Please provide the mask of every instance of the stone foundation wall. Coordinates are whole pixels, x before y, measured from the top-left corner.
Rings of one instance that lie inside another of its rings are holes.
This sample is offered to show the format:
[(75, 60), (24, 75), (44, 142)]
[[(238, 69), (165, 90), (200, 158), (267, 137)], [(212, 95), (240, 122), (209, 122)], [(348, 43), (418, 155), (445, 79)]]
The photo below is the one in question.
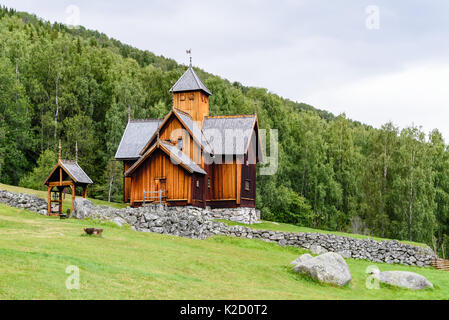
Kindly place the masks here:
[[(257, 211), (253, 209), (246, 209), (242, 212), (235, 209), (218, 209), (212, 210), (193, 207), (166, 207), (157, 205), (133, 209), (132, 208), (118, 209), (105, 206), (97, 207), (87, 200), (78, 197), (75, 202), (75, 210), (72, 214), (72, 218), (82, 219), (91, 218), (110, 221), (118, 225), (129, 224), (136, 231), (157, 233), (199, 239), (204, 239), (217, 235), (256, 239), (276, 243), (282, 246), (288, 246), (299, 247), (322, 252), (328, 251), (339, 253), (346, 258), (363, 259), (375, 262), (396, 263), (405, 265), (424, 266), (430, 266), (435, 255), (430, 248), (410, 245), (393, 240), (389, 241), (378, 241), (370, 239), (359, 239), (328, 234), (310, 233), (294, 233), (257, 230), (241, 226), (228, 226), (224, 223), (215, 221), (216, 218), (243, 222), (254, 223), (259, 219)], [(26, 209), (43, 215), (47, 214), (47, 201), (34, 196), (13, 193), (5, 191), (0, 191), (0, 202), (14, 207)]]
[(250, 225), (260, 222), (260, 211), (253, 208), (231, 208), (229, 209), (206, 209), (207, 214), (211, 217), (216, 219), (220, 219), (232, 221)]

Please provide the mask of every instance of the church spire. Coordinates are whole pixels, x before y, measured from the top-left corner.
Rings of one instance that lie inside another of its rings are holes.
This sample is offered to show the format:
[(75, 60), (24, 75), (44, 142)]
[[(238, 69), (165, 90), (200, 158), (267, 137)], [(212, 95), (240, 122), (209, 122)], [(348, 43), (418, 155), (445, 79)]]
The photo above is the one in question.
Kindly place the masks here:
[(62, 157), (62, 150), (61, 141), (59, 138), (59, 147), (58, 156), (58, 160), (61, 161)]
[(173, 102), (172, 109), (178, 109), (189, 115), (193, 121), (199, 123), (199, 127), (201, 127), (205, 117), (209, 116), (209, 98), (212, 94), (205, 85), (196, 73), (192, 65), (191, 49), (185, 52), (190, 55), (190, 65), (183, 75), (179, 79), (169, 91), (173, 94)]
[(200, 91), (204, 92), (207, 96), (211, 96), (212, 94), (199, 77), (196, 73), (191, 64), (187, 70), (169, 91), (172, 93), (187, 92)]
[(76, 140), (75, 153), (75, 163), (78, 163), (78, 144)]

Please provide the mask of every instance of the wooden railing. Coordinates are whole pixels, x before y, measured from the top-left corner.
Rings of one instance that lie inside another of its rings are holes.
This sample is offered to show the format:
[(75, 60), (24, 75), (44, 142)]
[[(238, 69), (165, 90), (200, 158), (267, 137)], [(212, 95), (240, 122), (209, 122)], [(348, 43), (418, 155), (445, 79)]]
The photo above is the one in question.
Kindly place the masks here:
[(152, 191), (146, 192), (148, 191), (143, 191), (143, 205), (145, 205), (147, 201), (151, 202), (152, 203), (157, 202), (162, 204), (163, 200), (167, 199), (166, 192), (167, 191), (161, 190), (157, 191)]
[(437, 269), (440, 270), (442, 270), (449, 271), (449, 260), (439, 259), (434, 259), (432, 263), (432, 266)]

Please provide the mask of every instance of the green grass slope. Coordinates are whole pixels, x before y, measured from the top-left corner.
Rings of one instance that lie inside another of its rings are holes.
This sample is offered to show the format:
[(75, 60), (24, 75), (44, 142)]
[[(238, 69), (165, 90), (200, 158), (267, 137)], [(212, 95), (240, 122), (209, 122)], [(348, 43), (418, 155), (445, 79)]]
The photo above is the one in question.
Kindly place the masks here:
[[(383, 240), (390, 240), (377, 237), (371, 237), (364, 235), (355, 234), (340, 232), (320, 230), (316, 229), (293, 225), (290, 224), (278, 223), (267, 221), (263, 221), (262, 223), (256, 224), (249, 227), (256, 229), (289, 232), (328, 233), (348, 237), (364, 239), (365, 238), (369, 238), (380, 241)], [(6, 190), (12, 192), (30, 194), (35, 195), (43, 199), (47, 200), (47, 192), (34, 190), (20, 187), (2, 184), (0, 182), (0, 190)], [(117, 208), (125, 208), (127, 204), (102, 201), (102, 200), (87, 198), (97, 206), (101, 206), (105, 205)], [(71, 195), (67, 194), (66, 199), (63, 200), (63, 212), (71, 208)], [(231, 226), (234, 225), (249, 226), (243, 224), (222, 220), (218, 220)], [(426, 246), (423, 244), (414, 242), (402, 241), (400, 242), (421, 246)]]
[[(366, 268), (374, 264), (366, 261), (347, 260), (353, 279), (351, 286), (340, 288), (321, 284), (291, 271), (290, 262), (306, 251), (294, 248), (287, 248), (256, 240), (216, 237), (202, 241), (155, 234), (136, 232), (127, 227), (120, 228), (109, 223), (87, 220), (60, 220), (56, 218), (40, 216), (27, 211), (0, 205), (0, 299), (447, 299), (449, 295), (449, 273), (426, 268), (420, 268), (381, 264), (375, 264), (382, 270), (405, 270), (422, 274), (434, 284), (435, 288), (418, 292), (381, 286), (379, 290), (366, 289)], [(65, 285), (68, 275), (64, 272), (70, 264), (80, 267), (80, 289), (69, 291)], [(83, 227), (101, 226), (104, 230), (103, 238), (83, 236)]]

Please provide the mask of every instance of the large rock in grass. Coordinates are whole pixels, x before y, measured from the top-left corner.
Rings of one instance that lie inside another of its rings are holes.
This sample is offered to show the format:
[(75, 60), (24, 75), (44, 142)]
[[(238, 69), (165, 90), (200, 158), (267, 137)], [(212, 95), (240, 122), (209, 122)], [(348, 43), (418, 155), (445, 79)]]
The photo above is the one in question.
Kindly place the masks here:
[(296, 266), (301, 263), (311, 259), (314, 258), (309, 254), (306, 254), (302, 255), (295, 260), (290, 263), (292, 265)]
[(329, 252), (313, 258), (309, 258), (304, 261), (299, 262), (293, 270), (300, 273), (308, 275), (321, 282), (342, 286), (349, 284), (351, 280), (351, 276), (349, 268), (342, 256), (336, 253)]
[(89, 218), (92, 214), (92, 212), (95, 208), (92, 202), (86, 199), (82, 198), (76, 198), (74, 202), (74, 210), (72, 213), (71, 218), (82, 219)]
[(311, 245), (310, 247), (310, 251), (315, 255), (319, 255), (324, 254), (328, 252), (329, 251), (324, 248), (318, 245)]
[(123, 218), (119, 217), (116, 217), (112, 219), (111, 222), (115, 224), (120, 227), (122, 227), (125, 223), (126, 225), (126, 221)]
[(380, 272), (373, 275), (378, 278), (380, 282), (394, 286), (415, 290), (419, 290), (427, 288), (433, 288), (433, 284), (429, 281), (423, 276), (419, 274), (411, 272), (399, 271), (388, 271), (384, 272)]

